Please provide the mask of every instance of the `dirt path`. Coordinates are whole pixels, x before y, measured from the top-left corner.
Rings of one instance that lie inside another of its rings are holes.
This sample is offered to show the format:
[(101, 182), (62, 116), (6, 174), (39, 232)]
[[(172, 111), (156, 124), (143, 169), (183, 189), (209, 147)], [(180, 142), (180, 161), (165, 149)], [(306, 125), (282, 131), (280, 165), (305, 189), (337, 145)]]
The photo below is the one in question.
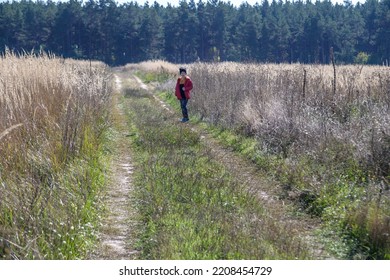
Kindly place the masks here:
[[(136, 213), (133, 193), (132, 176), (133, 168), (128, 138), (128, 126), (124, 112), (123, 104), (119, 103), (119, 93), (115, 102), (115, 120), (117, 133), (115, 145), (115, 156), (112, 163), (112, 181), (107, 192), (107, 216), (104, 220), (100, 238), (100, 246), (92, 255), (91, 259), (136, 259), (139, 254), (134, 248), (136, 221)], [(326, 251), (314, 232), (319, 226), (319, 222), (304, 215), (293, 215), (292, 206), (288, 200), (282, 200), (277, 197), (277, 184), (267, 179), (259, 171), (256, 166), (220, 144), (204, 130), (197, 125), (188, 123), (192, 130), (199, 134), (201, 139), (205, 142), (210, 154), (219, 162), (224, 165), (229, 172), (246, 186), (247, 190), (258, 198), (259, 202), (264, 205), (271, 219), (283, 224), (294, 235), (298, 237), (311, 248), (310, 256), (315, 259), (334, 259)], [(142, 88), (152, 93), (154, 89), (146, 85), (137, 77), (128, 73), (117, 72), (115, 76), (117, 91), (121, 92), (127, 88)], [(175, 112), (162, 100), (153, 94), (156, 101), (168, 111), (172, 118), (179, 120), (179, 115)]]
[(114, 115), (114, 122), (116, 127), (114, 149), (114, 155), (112, 163), (112, 168), (111, 181), (108, 188), (106, 200), (107, 214), (102, 223), (103, 225), (99, 238), (100, 244), (96, 251), (92, 253), (91, 259), (111, 259), (115, 260), (124, 259), (136, 259), (139, 252), (134, 247), (136, 220), (136, 210), (132, 206), (134, 203), (132, 179), (133, 167), (128, 138), (128, 128), (124, 112), (119, 100), (119, 96), (122, 90), (122, 82), (118, 75), (115, 75), (116, 90), (118, 93), (114, 99), (115, 110)]
[[(310, 251), (310, 255), (315, 259), (335, 259), (325, 249), (316, 232), (320, 225), (320, 221), (312, 218), (304, 214), (296, 215), (296, 211), (291, 201), (278, 198), (278, 193), (280, 193), (280, 187), (277, 183), (267, 179), (255, 165), (232, 151), (224, 147), (206, 131), (197, 125), (187, 123), (191, 129), (200, 135), (201, 140), (205, 142), (205, 147), (209, 148), (209, 154), (213, 155), (216, 161), (222, 163), (229, 172), (236, 178), (243, 183), (249, 192), (258, 198), (259, 202), (265, 206), (270, 218), (283, 224), (287, 230), (291, 230), (291, 234), (300, 237), (303, 242), (309, 245)], [(170, 115), (174, 118), (180, 119), (180, 113), (175, 112), (162, 100), (157, 95), (153, 94), (153, 96), (160, 105), (169, 111)], [(140, 87), (152, 93), (154, 89), (145, 85), (138, 77), (134, 76), (131, 78), (136, 80)]]

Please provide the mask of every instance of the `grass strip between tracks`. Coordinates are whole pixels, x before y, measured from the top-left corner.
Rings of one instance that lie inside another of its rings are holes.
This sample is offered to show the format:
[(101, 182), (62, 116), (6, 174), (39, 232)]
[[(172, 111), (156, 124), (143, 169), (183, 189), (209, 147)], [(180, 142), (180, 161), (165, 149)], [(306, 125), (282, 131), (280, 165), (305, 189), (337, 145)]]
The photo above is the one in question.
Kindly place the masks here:
[(136, 169), (135, 183), (138, 190), (139, 211), (141, 215), (142, 225), (139, 248), (143, 253), (142, 258), (149, 259), (280, 259), (309, 258), (306, 248), (284, 223), (273, 219), (269, 212), (252, 196), (245, 190), (245, 185), (229, 174), (227, 170), (210, 155), (209, 148), (200, 139), (200, 135), (191, 130), (191, 125), (179, 123), (171, 118), (146, 91), (138, 89), (127, 89), (124, 102), (131, 125), (131, 137), (135, 153)]

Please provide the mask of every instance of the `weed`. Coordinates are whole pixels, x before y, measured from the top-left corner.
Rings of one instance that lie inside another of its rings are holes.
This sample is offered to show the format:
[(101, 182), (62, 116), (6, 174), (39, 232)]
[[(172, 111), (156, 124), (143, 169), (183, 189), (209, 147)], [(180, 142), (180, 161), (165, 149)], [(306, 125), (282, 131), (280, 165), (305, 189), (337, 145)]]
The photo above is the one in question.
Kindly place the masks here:
[[(0, 152), (2, 156), (0, 160), (0, 238), (6, 241), (12, 253), (11, 258), (28, 259), (77, 259), (84, 258), (89, 247), (93, 244), (99, 221), (101, 190), (105, 183), (105, 168), (102, 155), (109, 120), (108, 107), (110, 100), (110, 76), (104, 64), (81, 62), (59, 59), (49, 55), (36, 56), (27, 54), (18, 56), (8, 51), (6, 55), (0, 58), (0, 80), (2, 84), (0, 88)], [(1, 257), (10, 257), (1, 253)]]
[[(383, 201), (388, 201), (389, 155), (389, 98), (388, 89), (389, 73), (386, 68), (374, 66), (333, 66), (307, 65), (283, 65), (224, 63), (215, 64), (197, 63), (190, 66), (192, 79), (195, 85), (191, 102), (191, 111), (206, 123), (213, 125), (212, 132), (221, 142), (255, 162), (265, 172), (279, 181), (283, 187), (279, 192), (279, 197), (294, 200), (299, 209), (324, 220), (324, 232), (336, 233), (342, 242), (329, 245), (335, 248), (335, 254), (343, 258), (362, 258), (389, 259), (389, 230), (387, 221), (390, 214), (389, 209)], [(177, 105), (172, 96), (173, 86), (171, 90), (160, 95), (176, 109)], [(379, 192), (382, 203), (375, 203)], [(335, 80), (335, 70), (337, 70), (337, 84)], [(374, 186), (381, 185), (380, 191)]]

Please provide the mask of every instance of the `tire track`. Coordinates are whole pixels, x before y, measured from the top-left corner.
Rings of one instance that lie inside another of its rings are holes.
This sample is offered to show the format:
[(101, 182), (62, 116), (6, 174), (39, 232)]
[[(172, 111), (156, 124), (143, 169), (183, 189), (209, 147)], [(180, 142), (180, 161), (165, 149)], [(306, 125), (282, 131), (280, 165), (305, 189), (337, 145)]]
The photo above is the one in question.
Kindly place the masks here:
[[(134, 242), (136, 222), (135, 216), (136, 210), (132, 207), (134, 199), (134, 188), (132, 183), (133, 179), (133, 167), (130, 151), (129, 140), (126, 138), (128, 129), (126, 118), (122, 107), (119, 103), (119, 96), (115, 96), (114, 121), (116, 127), (117, 133), (115, 141), (115, 157), (113, 158), (111, 179), (106, 196), (106, 202), (107, 214), (102, 223), (101, 233), (99, 237), (100, 243), (96, 251), (92, 253), (91, 259), (111, 259), (115, 260), (124, 259), (136, 259), (139, 252), (135, 249)], [(118, 75), (115, 75), (116, 90), (119, 94), (122, 90), (122, 82)]]
[[(278, 198), (277, 190), (279, 187), (276, 182), (272, 182), (259, 172), (258, 168), (252, 163), (228, 149), (219, 144), (208, 132), (196, 125), (187, 123), (193, 131), (200, 135), (200, 139), (204, 142), (211, 155), (219, 162), (224, 165), (227, 170), (238, 180), (243, 183), (249, 193), (257, 197), (259, 203), (263, 204), (267, 210), (268, 214), (270, 218), (283, 224), (287, 229), (291, 230), (291, 234), (295, 236), (309, 247), (310, 255), (312, 259), (336, 259), (325, 248), (321, 241), (316, 233), (320, 226), (320, 221), (303, 214), (299, 217), (293, 214), (293, 206), (291, 201)], [(155, 100), (174, 117), (177, 115), (168, 105), (155, 94), (153, 94), (153, 89), (151, 89), (133, 74), (132, 79), (136, 80), (139, 87), (151, 93)]]

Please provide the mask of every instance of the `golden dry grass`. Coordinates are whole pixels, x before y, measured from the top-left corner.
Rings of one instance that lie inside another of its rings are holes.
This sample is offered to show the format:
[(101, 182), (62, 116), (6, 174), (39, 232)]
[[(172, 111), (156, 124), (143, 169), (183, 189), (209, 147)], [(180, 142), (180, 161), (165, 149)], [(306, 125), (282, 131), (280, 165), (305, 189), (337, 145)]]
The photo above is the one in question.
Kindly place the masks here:
[(127, 64), (124, 68), (124, 70), (138, 70), (150, 73), (151, 72), (158, 72), (156, 73), (165, 72), (171, 74), (176, 74), (180, 71), (179, 70), (178, 66), (169, 62), (162, 60), (154, 60), (150, 61), (147, 61), (134, 64)]
[[(19, 55), (8, 52), (0, 58), (0, 237), (0, 241), (12, 245), (13, 258), (74, 258), (81, 257), (88, 239), (87, 235), (93, 231), (84, 225), (91, 223), (95, 207), (90, 200), (97, 193), (96, 187), (102, 179), (94, 166), (100, 145), (98, 140), (107, 125), (107, 109), (110, 101), (111, 87), (110, 73), (104, 63), (67, 60), (44, 54), (38, 56), (29, 54)], [(0, 258), (10, 258), (10, 255), (2, 255), (0, 247)], [(89, 209), (90, 213), (86, 213), (84, 209)]]
[[(221, 123), (227, 127), (240, 127), (250, 133), (262, 135), (267, 131), (275, 135), (266, 141), (269, 149), (279, 151), (291, 147), (284, 147), (286, 141), (291, 142), (297, 139), (302, 141), (294, 147), (306, 149), (309, 144), (317, 145), (319, 139), (341, 138), (357, 147), (360, 152), (367, 151), (368, 130), (382, 131), (385, 135), (390, 136), (389, 117), (388, 111), (390, 106), (389, 90), (390, 86), (390, 72), (387, 67), (373, 66), (337, 66), (335, 79), (332, 66), (316, 65), (309, 65), (242, 64), (234, 63), (206, 64), (201, 63), (191, 65), (191, 76), (194, 82), (193, 99), (194, 108), (202, 117), (214, 122)], [(334, 80), (336, 84), (336, 93), (332, 92)]]
[[(298, 193), (299, 201), (307, 210), (321, 216), (353, 239), (354, 247), (349, 254), (364, 251), (359, 257), (378, 258), (388, 258), (390, 225), (386, 222), (389, 216), (390, 136), (390, 72), (388, 67), (352, 65), (336, 66), (336, 76), (332, 65), (270, 64), (250, 64), (228, 63), (212, 64), (198, 63), (191, 65), (190, 75), (194, 84), (193, 97), (190, 110), (198, 115), (203, 119), (223, 127), (242, 132), (246, 135), (254, 136), (258, 144), (257, 154), (251, 156), (260, 158), (262, 166), (267, 166), (273, 175), (279, 178), (289, 193)], [(373, 218), (372, 212), (381, 213)]]

